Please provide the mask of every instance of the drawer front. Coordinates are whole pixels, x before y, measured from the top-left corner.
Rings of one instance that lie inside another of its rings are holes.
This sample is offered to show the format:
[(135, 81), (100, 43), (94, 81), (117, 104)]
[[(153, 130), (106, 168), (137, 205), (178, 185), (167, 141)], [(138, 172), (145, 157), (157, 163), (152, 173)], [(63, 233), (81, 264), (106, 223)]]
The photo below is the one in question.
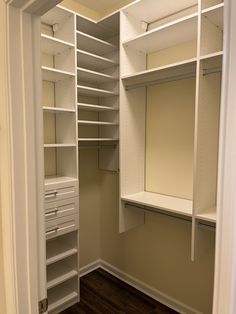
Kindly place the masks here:
[(77, 230), (79, 226), (79, 215), (77, 214), (75, 215), (67, 216), (65, 217), (52, 220), (46, 222), (46, 239), (51, 239), (62, 235), (73, 231)]
[(46, 185), (45, 188), (45, 203), (53, 202), (64, 199), (71, 198), (78, 196), (78, 181), (72, 181), (70, 182), (66, 182), (54, 184)]
[(50, 202), (45, 204), (45, 219), (46, 221), (63, 217), (75, 214), (77, 214), (79, 209), (78, 204), (78, 197), (74, 198), (73, 198), (62, 200), (55, 202)]

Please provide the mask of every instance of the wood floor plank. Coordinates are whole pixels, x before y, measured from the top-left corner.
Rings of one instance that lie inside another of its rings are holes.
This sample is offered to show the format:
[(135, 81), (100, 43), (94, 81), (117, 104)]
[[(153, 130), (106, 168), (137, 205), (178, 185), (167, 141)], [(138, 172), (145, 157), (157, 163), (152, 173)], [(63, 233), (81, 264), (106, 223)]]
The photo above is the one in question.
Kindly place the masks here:
[(100, 268), (82, 277), (80, 281), (80, 286), (81, 302), (62, 312), (64, 314), (176, 314), (177, 312), (167, 307), (144, 294), (137, 290), (103, 270)]

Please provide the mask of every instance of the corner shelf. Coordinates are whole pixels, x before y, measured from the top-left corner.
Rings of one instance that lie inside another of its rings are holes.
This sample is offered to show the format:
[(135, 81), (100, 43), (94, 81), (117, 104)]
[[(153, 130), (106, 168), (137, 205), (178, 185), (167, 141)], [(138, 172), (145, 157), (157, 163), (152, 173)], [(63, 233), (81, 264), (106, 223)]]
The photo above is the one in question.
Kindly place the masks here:
[(108, 82), (110, 82), (118, 80), (118, 78), (107, 74), (105, 74), (87, 69), (85, 68), (77, 67), (77, 76), (79, 81), (81, 81), (89, 83), (95, 83), (100, 84)]
[(70, 267), (64, 262), (60, 262), (57, 264), (53, 264), (48, 266), (47, 277), (47, 289), (50, 289), (74, 277), (78, 275), (78, 271)]
[(117, 96), (118, 94), (114, 92), (106, 90), (95, 88), (90, 87), (81, 85), (77, 85), (77, 90), (80, 95), (88, 96), (93, 97), (106, 97)]
[(86, 68), (91, 68), (94, 70), (100, 70), (118, 65), (118, 63), (110, 59), (93, 54), (83, 50), (77, 49), (77, 66), (83, 67)]
[(135, 204), (162, 210), (186, 216), (192, 217), (192, 210), (193, 202), (190, 200), (175, 197), (154, 193), (144, 191), (144, 192), (137, 193), (129, 195), (121, 196), (122, 201), (133, 203)]
[(92, 111), (117, 111), (120, 109), (111, 108), (113, 107), (104, 106), (89, 104), (82, 103), (78, 103), (77, 105), (79, 109), (83, 110)]
[(181, 18), (175, 21), (156, 28), (131, 39), (123, 42), (123, 46), (127, 47), (141, 51), (145, 53), (149, 53), (174, 46), (178, 45), (178, 44), (194, 40), (197, 40), (197, 30), (198, 14), (196, 13), (183, 18)]
[(74, 45), (70, 43), (54, 37), (43, 34), (41, 34), (41, 42), (42, 52), (51, 55), (55, 55), (60, 54), (66, 51), (66, 50), (74, 48)]
[(63, 71), (61, 70), (48, 67), (42, 66), (42, 76), (43, 80), (47, 81), (56, 82), (72, 78), (76, 77), (75, 76), (75, 74), (71, 72)]
[(53, 113), (74, 113), (77, 112), (73, 109), (61, 108), (57, 107), (53, 107), (43, 106), (43, 110), (44, 112)]
[(106, 126), (117, 126), (118, 124), (119, 123), (109, 122), (98, 121), (84, 120), (78, 120), (78, 124), (83, 125), (91, 125)]

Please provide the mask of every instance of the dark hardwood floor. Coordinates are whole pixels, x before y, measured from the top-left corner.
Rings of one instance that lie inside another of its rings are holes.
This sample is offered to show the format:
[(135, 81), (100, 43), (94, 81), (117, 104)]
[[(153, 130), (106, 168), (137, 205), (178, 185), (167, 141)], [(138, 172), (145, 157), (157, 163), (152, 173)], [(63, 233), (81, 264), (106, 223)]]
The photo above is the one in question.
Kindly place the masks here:
[(81, 278), (81, 302), (62, 312), (64, 314), (116, 314), (173, 314), (177, 312), (168, 308), (160, 303), (147, 296), (130, 286), (101, 269), (98, 269)]

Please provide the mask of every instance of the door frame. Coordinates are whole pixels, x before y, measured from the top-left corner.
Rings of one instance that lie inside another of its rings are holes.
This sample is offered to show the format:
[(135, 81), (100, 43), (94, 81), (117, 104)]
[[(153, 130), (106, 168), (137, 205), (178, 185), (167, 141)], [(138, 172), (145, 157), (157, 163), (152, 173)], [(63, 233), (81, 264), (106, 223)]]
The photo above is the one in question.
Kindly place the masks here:
[[(39, 239), (38, 234), (44, 234), (43, 203), (43, 152), (37, 151), (37, 145), (43, 145), (41, 98), (40, 39), (40, 16), (61, 1), (59, 0), (1, 0), (1, 16), (4, 27), (0, 35), (1, 42), (5, 43), (1, 56), (1, 64), (5, 79), (0, 81), (1, 89), (0, 138), (1, 142), (0, 159), (0, 175), (1, 237), (3, 256), (4, 278), (0, 278), (5, 285), (5, 312), (11, 314), (30, 314), (38, 312), (38, 301), (46, 297), (46, 279), (44, 263), (45, 259), (45, 239)], [(236, 80), (236, 36), (232, 33), (236, 28), (236, 2), (232, 0), (225, 0), (225, 53), (224, 60), (220, 139), (218, 202), (216, 242), (216, 255), (213, 314), (236, 314), (236, 167), (235, 159), (236, 155), (236, 96), (234, 84)]]

